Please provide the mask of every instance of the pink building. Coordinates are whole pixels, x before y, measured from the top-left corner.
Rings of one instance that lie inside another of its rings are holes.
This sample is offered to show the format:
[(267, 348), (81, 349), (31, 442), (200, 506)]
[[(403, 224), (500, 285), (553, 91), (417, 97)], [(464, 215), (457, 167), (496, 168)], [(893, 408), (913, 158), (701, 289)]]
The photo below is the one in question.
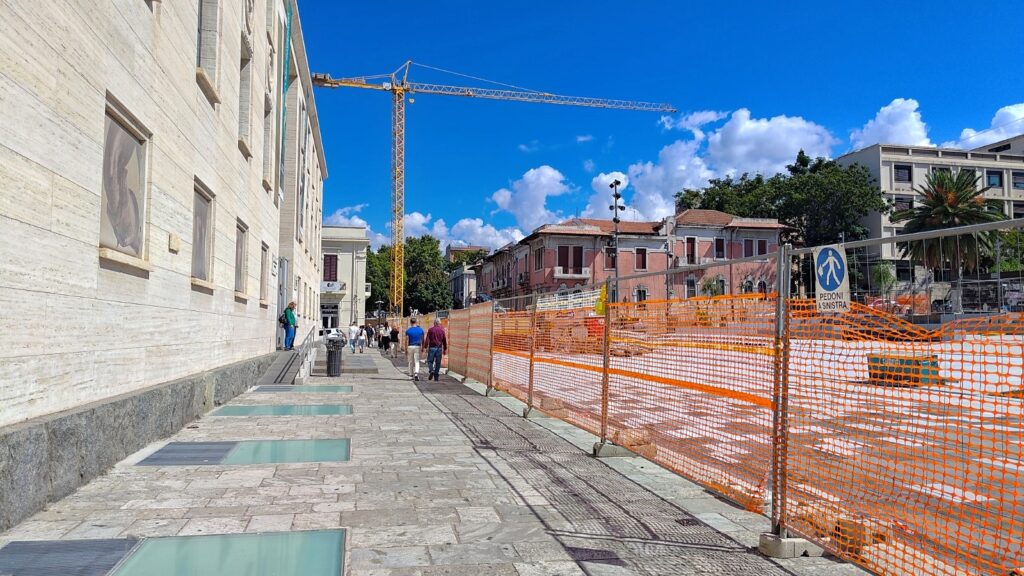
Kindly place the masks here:
[[(478, 292), (499, 298), (537, 293), (570, 292), (598, 285), (614, 275), (617, 263), (619, 277), (658, 272), (690, 265), (705, 265), (706, 269), (685, 270), (671, 275), (653, 274), (648, 278), (624, 281), (619, 292), (621, 300), (640, 300), (703, 295), (772, 291), (775, 278), (775, 263), (768, 255), (777, 251), (781, 226), (775, 219), (749, 219), (711, 210), (686, 210), (659, 222), (620, 222), (617, 260), (610, 247), (614, 229), (613, 221), (575, 218), (559, 223), (542, 226), (521, 241), (504, 246), (485, 259), (478, 271)], [(732, 264), (730, 259), (755, 258), (751, 261)]]

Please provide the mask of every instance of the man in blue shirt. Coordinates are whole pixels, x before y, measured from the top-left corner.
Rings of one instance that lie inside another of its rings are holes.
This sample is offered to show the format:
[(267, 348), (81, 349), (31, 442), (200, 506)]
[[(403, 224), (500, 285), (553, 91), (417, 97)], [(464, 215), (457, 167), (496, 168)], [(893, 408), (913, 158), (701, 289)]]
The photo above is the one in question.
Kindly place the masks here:
[(407, 356), (410, 375), (414, 381), (418, 381), (420, 358), (420, 352), (424, 334), (423, 329), (417, 325), (417, 318), (410, 318), (410, 328), (406, 330), (407, 346)]

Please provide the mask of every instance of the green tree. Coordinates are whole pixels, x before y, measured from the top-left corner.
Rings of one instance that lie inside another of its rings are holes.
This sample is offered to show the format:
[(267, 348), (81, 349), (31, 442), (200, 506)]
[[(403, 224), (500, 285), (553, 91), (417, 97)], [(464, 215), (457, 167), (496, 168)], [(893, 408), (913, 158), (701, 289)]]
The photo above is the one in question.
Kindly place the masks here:
[(377, 311), (376, 302), (381, 301), (385, 302), (383, 309), (390, 310), (390, 285), (392, 265), (391, 246), (381, 246), (376, 252), (372, 248), (367, 250), (366, 265), (366, 282), (371, 283), (371, 295), (366, 301), (365, 306), (367, 312), (373, 313)]
[(478, 250), (456, 252), (453, 258), (453, 262), (446, 262), (446, 270), (449, 272), (467, 264), (472, 264), (482, 259), (487, 256), (488, 251), (484, 249), (480, 249)]
[(871, 271), (871, 277), (874, 287), (881, 296), (886, 296), (895, 285), (897, 281), (895, 273), (895, 268), (892, 262), (883, 261), (873, 265)]
[[(920, 199), (915, 207), (894, 213), (891, 221), (906, 223), (903, 229), (905, 233), (932, 231), (1001, 220), (1005, 219), (1002, 209), (1002, 202), (994, 199), (986, 199), (984, 195), (989, 187), (978, 189), (979, 178), (973, 171), (961, 170), (955, 175), (943, 170), (927, 175), (925, 184), (917, 188)], [(992, 252), (995, 233), (980, 233), (949, 238), (940, 238), (924, 241), (901, 243), (899, 247), (903, 255), (929, 268), (942, 268), (947, 262), (952, 265), (953, 273), (958, 276), (961, 269), (976, 270), (982, 258)]]
[(428, 313), (451, 308), (452, 298), (444, 259), (440, 250), (440, 242), (429, 234), (418, 238), (407, 238), (405, 245), (405, 314), (414, 309), (421, 313)]
[(1024, 271), (1024, 233), (1020, 230), (1007, 230), (996, 234), (991, 261), (989, 269), (994, 272), (1019, 272)]

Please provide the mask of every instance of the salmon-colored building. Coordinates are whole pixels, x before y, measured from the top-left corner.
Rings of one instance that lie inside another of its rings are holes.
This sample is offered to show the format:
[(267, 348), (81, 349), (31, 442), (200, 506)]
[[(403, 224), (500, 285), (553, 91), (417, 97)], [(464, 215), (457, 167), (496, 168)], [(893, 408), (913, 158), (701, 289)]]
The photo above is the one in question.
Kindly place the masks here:
[[(779, 234), (783, 226), (774, 219), (741, 218), (720, 211), (689, 209), (660, 221), (619, 223), (618, 252), (611, 248), (615, 224), (610, 220), (576, 218), (539, 227), (521, 241), (504, 246), (489, 256), (479, 265), (477, 292), (498, 298), (538, 293), (568, 293), (599, 285), (615, 275), (616, 264), (620, 278), (643, 273), (655, 273), (682, 267), (705, 265), (705, 269), (693, 269), (671, 274), (653, 274), (646, 278), (623, 281), (617, 299), (634, 301), (672, 297), (772, 291), (776, 273), (775, 262), (768, 255), (778, 250)], [(733, 264), (731, 259), (754, 258)]]

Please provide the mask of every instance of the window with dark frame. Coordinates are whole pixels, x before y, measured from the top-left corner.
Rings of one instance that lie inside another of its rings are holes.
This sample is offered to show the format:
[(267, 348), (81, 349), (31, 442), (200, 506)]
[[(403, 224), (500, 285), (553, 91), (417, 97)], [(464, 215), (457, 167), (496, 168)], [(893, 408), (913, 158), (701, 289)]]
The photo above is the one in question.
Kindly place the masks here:
[(583, 253), (584, 251), (582, 246), (574, 246), (572, 252), (572, 273), (578, 275), (582, 274), (583, 260)]
[(722, 259), (726, 258), (725, 242), (725, 238), (715, 238), (715, 259)]
[(1000, 170), (987, 170), (986, 173), (986, 186), (994, 187), (1003, 188), (1003, 172)]
[(898, 183), (912, 183), (912, 166), (908, 165), (894, 165), (894, 181)]
[(647, 270), (647, 248), (635, 248), (635, 270)]
[(212, 281), (212, 267), (213, 231), (212, 227), (213, 217), (213, 196), (197, 184), (194, 193), (193, 227), (192, 244), (192, 277), (204, 281)]
[(259, 297), (261, 301), (266, 301), (268, 296), (269, 274), (269, 248), (265, 243), (261, 243), (261, 258), (260, 281), (260, 288)]
[(749, 257), (754, 256), (754, 251), (755, 245), (753, 239), (743, 239), (743, 257)]
[(893, 210), (896, 212), (904, 210), (911, 210), (913, 207), (913, 197), (909, 196), (896, 196), (894, 199)]
[(1013, 172), (1011, 176), (1012, 188), (1016, 190), (1024, 190), (1024, 172)]
[(544, 251), (543, 246), (534, 250), (534, 270), (538, 271), (543, 269), (543, 257)]
[(570, 246), (566, 245), (561, 245), (557, 247), (557, 265), (564, 273), (568, 270), (570, 263)]
[(337, 282), (338, 260), (338, 256), (335, 254), (325, 254), (323, 262), (323, 277), (324, 281), (333, 282)]
[(757, 240), (757, 255), (766, 255), (768, 252), (768, 243), (766, 239)]
[(696, 238), (692, 237), (688, 237), (685, 241), (685, 256), (686, 264), (691, 265), (696, 264), (696, 259), (697, 247)]
[(612, 247), (605, 247), (604, 251), (605, 257), (604, 264), (604, 268), (607, 270), (616, 269), (617, 255), (615, 249)]
[(247, 288), (247, 241), (248, 237), (247, 226), (240, 220), (236, 222), (236, 239), (235, 262), (235, 274), (234, 291), (240, 293), (245, 293)]

